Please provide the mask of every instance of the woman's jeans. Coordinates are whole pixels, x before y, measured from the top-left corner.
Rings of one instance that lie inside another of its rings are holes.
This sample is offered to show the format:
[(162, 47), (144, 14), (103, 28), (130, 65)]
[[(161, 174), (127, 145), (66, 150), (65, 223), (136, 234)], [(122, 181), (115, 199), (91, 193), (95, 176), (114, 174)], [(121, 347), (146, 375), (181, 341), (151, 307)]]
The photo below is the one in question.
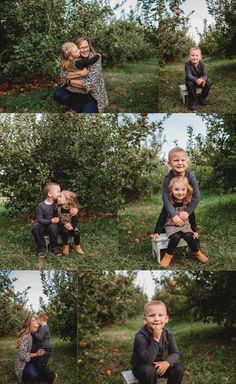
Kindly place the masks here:
[(23, 383), (28, 381), (31, 380), (31, 381), (35, 380), (35, 381), (39, 379), (39, 375), (37, 370), (33, 364), (34, 363), (30, 362), (28, 364), (27, 362), (23, 371), (22, 379)]
[(61, 87), (57, 89), (53, 92), (53, 97), (55, 101), (61, 105), (65, 105), (70, 107), (77, 112), (82, 113), (96, 113), (98, 112), (96, 100), (89, 94), (75, 93), (71, 92), (66, 89), (67, 85), (66, 84)]

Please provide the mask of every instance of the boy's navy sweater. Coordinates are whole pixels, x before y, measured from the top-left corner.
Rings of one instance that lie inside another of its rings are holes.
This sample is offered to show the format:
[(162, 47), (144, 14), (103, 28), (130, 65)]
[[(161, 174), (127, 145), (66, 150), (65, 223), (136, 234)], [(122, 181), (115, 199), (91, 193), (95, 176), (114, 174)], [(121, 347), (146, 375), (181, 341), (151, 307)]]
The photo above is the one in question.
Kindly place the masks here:
[(173, 333), (165, 329), (163, 331), (159, 342), (153, 339), (153, 335), (148, 329), (146, 325), (136, 333), (135, 337), (133, 353), (131, 363), (133, 370), (141, 364), (152, 364), (155, 362), (163, 360), (163, 355), (165, 351), (168, 351), (168, 356), (164, 360), (169, 362), (171, 366), (178, 361), (179, 357), (179, 353)]

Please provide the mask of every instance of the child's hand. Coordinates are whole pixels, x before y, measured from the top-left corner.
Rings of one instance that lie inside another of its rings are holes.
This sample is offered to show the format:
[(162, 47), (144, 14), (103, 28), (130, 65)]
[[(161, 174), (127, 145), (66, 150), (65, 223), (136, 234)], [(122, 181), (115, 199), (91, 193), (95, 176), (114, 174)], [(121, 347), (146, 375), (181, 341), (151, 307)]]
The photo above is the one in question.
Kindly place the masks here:
[(170, 367), (170, 363), (166, 361), (162, 361), (158, 362), (155, 362), (153, 363), (158, 375), (161, 376), (163, 376), (168, 368)]
[(65, 223), (67, 224), (64, 224), (64, 228), (70, 231), (73, 230), (73, 226), (69, 223)]
[(158, 240), (159, 236), (159, 234), (157, 233), (153, 233), (155, 234), (151, 235), (152, 241), (156, 242)]
[(181, 226), (180, 227), (184, 225), (184, 221), (177, 215), (173, 217), (172, 218), (173, 223), (177, 226)]
[(196, 84), (199, 85), (203, 84), (204, 82), (205, 81), (201, 78), (200, 78), (196, 80)]
[(196, 239), (200, 238), (199, 237), (199, 236), (198, 232), (193, 232), (195, 240)]
[(59, 221), (59, 217), (55, 217), (51, 219), (51, 223), (53, 224), (57, 224)]
[(75, 208), (71, 208), (70, 211), (70, 215), (72, 216), (76, 216), (78, 212), (78, 208), (74, 207)]
[(180, 217), (182, 221), (186, 221), (188, 219), (189, 215), (186, 211), (183, 211), (179, 213), (179, 217)]
[(153, 338), (157, 341), (159, 342), (161, 337), (162, 331), (162, 329), (160, 325), (156, 325), (153, 330)]

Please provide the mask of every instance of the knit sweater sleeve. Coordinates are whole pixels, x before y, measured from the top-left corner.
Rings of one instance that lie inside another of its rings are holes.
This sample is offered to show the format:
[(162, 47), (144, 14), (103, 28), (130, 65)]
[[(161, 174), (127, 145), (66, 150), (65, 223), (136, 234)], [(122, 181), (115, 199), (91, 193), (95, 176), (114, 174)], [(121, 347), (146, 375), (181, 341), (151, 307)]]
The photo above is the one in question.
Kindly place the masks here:
[(193, 193), (192, 198), (189, 204), (188, 203), (187, 211), (189, 215), (191, 215), (197, 206), (200, 200), (200, 192), (197, 180), (195, 176), (191, 173), (189, 171), (187, 176), (189, 183), (193, 189)]
[(197, 79), (197, 77), (192, 74), (191, 65), (190, 61), (189, 63), (188, 61), (185, 65), (185, 70), (186, 80), (189, 80), (195, 82)]
[(169, 187), (170, 179), (169, 175), (170, 174), (166, 175), (163, 182), (162, 197), (163, 203), (168, 215), (168, 216), (173, 217), (176, 215), (177, 215), (177, 213), (174, 207), (169, 198)]
[(165, 360), (169, 362), (171, 366), (178, 361), (180, 356), (178, 348), (176, 342), (175, 338), (172, 332), (168, 332), (168, 356)]
[(156, 357), (159, 352), (160, 345), (157, 341), (153, 339), (149, 342), (143, 333), (138, 332), (135, 337), (134, 346), (134, 348), (139, 356), (140, 360), (144, 363), (148, 363), (152, 364), (155, 360)]
[(89, 67), (89, 71), (88, 75), (84, 78), (81, 78), (81, 80), (83, 87), (88, 93), (92, 91), (93, 91), (95, 84), (98, 82), (101, 75), (102, 66), (101, 63), (101, 56), (96, 63)]

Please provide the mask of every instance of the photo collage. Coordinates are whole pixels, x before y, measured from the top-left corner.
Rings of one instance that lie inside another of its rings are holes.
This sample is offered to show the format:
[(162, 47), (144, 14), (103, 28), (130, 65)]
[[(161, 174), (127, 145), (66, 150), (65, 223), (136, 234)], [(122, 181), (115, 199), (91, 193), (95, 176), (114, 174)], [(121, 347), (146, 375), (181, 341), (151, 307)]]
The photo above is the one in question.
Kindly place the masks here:
[(4, 384), (230, 384), (235, 383), (236, 327), (236, 31), (236, 0), (69, 0), (5, 0), (0, 2), (0, 261), (0, 381)]

